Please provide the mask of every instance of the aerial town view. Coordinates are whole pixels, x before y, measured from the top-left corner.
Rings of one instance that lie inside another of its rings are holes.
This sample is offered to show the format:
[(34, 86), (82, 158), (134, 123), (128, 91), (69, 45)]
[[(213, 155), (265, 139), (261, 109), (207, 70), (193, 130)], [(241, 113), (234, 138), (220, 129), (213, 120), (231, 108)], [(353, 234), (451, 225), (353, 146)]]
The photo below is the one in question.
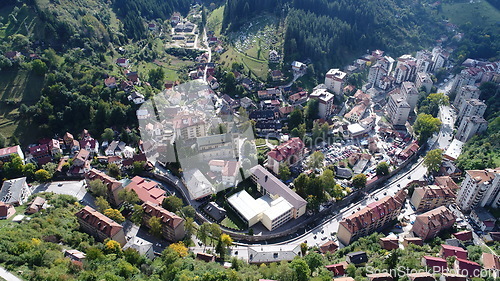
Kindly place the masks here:
[(43, 280), (292, 281), (494, 281), (500, 278), (500, 6), (499, 0), (349, 0), (0, 0), (0, 281)]

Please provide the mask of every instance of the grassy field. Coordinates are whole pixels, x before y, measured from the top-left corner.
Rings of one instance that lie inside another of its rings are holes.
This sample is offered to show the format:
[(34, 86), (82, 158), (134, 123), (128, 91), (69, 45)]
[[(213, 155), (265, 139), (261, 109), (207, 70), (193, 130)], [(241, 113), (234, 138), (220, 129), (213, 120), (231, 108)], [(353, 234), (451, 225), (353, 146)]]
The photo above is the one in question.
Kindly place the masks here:
[(222, 6), (210, 12), (210, 15), (207, 20), (207, 30), (210, 31), (214, 31), (214, 32), (216, 36), (220, 36), (221, 32), (224, 9), (224, 6)]
[(13, 70), (11, 71), (3, 71), (0, 77), (0, 101), (9, 101), (22, 102), (28, 105), (34, 104), (40, 97), (40, 90), (43, 84), (43, 78), (25, 70)]
[(480, 22), (481, 25), (486, 25), (495, 26), (497, 29), (496, 25), (500, 20), (500, 11), (495, 8), (487, 1), (474, 1), (474, 3), (470, 3), (469, 1), (457, 1), (454, 3), (442, 3), (442, 11), (445, 16), (453, 23), (459, 25), (464, 24), (468, 22), (474, 23), (475, 22)]

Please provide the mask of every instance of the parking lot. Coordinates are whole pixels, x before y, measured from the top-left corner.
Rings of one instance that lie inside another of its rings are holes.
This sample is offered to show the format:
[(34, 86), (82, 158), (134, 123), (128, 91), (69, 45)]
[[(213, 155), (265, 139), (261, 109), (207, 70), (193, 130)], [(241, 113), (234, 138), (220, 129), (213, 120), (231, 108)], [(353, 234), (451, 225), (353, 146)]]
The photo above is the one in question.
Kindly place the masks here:
[(32, 193), (48, 192), (52, 192), (56, 194), (61, 194), (70, 195), (75, 197), (83, 204), (88, 205), (95, 208), (94, 197), (88, 193), (85, 187), (85, 180), (79, 181), (61, 181), (37, 185)]

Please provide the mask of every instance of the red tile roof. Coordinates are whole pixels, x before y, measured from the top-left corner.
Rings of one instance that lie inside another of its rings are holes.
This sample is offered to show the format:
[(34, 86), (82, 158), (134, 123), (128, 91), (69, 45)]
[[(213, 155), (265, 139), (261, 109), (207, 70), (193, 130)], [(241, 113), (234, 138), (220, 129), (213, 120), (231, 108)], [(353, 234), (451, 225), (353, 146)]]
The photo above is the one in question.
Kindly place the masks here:
[(75, 214), (76, 216), (104, 234), (109, 237), (113, 237), (115, 235), (123, 228), (122, 226), (106, 216), (90, 207), (91, 206), (87, 206)]
[(138, 196), (141, 201), (145, 202), (149, 201), (158, 205), (162, 205), (161, 204), (165, 198), (165, 193), (162, 189), (158, 188), (158, 183), (154, 182), (155, 181), (150, 181), (138, 176), (136, 176), (130, 180), (132, 181), (125, 187), (128, 190), (133, 190)]
[(166, 224), (170, 227), (172, 228), (176, 228), (177, 226), (183, 222), (183, 219), (175, 214), (151, 202), (145, 202), (142, 206), (143, 209), (145, 213), (146, 214), (160, 218), (162, 224)]
[(456, 239), (463, 241), (469, 241), (473, 239), (472, 231), (462, 231), (460, 232), (454, 233), (453, 236), (455, 236)]
[(268, 151), (268, 156), (271, 157), (277, 161), (280, 162), (284, 161), (293, 155), (303, 151), (304, 147), (304, 144), (300, 138), (296, 137), (276, 147), (269, 152)]

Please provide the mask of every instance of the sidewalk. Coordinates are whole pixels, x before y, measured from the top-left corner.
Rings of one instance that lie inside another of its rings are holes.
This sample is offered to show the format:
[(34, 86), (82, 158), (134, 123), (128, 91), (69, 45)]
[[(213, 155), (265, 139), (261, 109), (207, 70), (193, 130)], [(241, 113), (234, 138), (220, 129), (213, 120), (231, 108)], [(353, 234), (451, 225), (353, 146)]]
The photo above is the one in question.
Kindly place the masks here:
[(9, 272), (5, 269), (2, 267), (0, 267), (0, 277), (3, 278), (8, 281), (22, 281), (22, 279), (21, 279)]

